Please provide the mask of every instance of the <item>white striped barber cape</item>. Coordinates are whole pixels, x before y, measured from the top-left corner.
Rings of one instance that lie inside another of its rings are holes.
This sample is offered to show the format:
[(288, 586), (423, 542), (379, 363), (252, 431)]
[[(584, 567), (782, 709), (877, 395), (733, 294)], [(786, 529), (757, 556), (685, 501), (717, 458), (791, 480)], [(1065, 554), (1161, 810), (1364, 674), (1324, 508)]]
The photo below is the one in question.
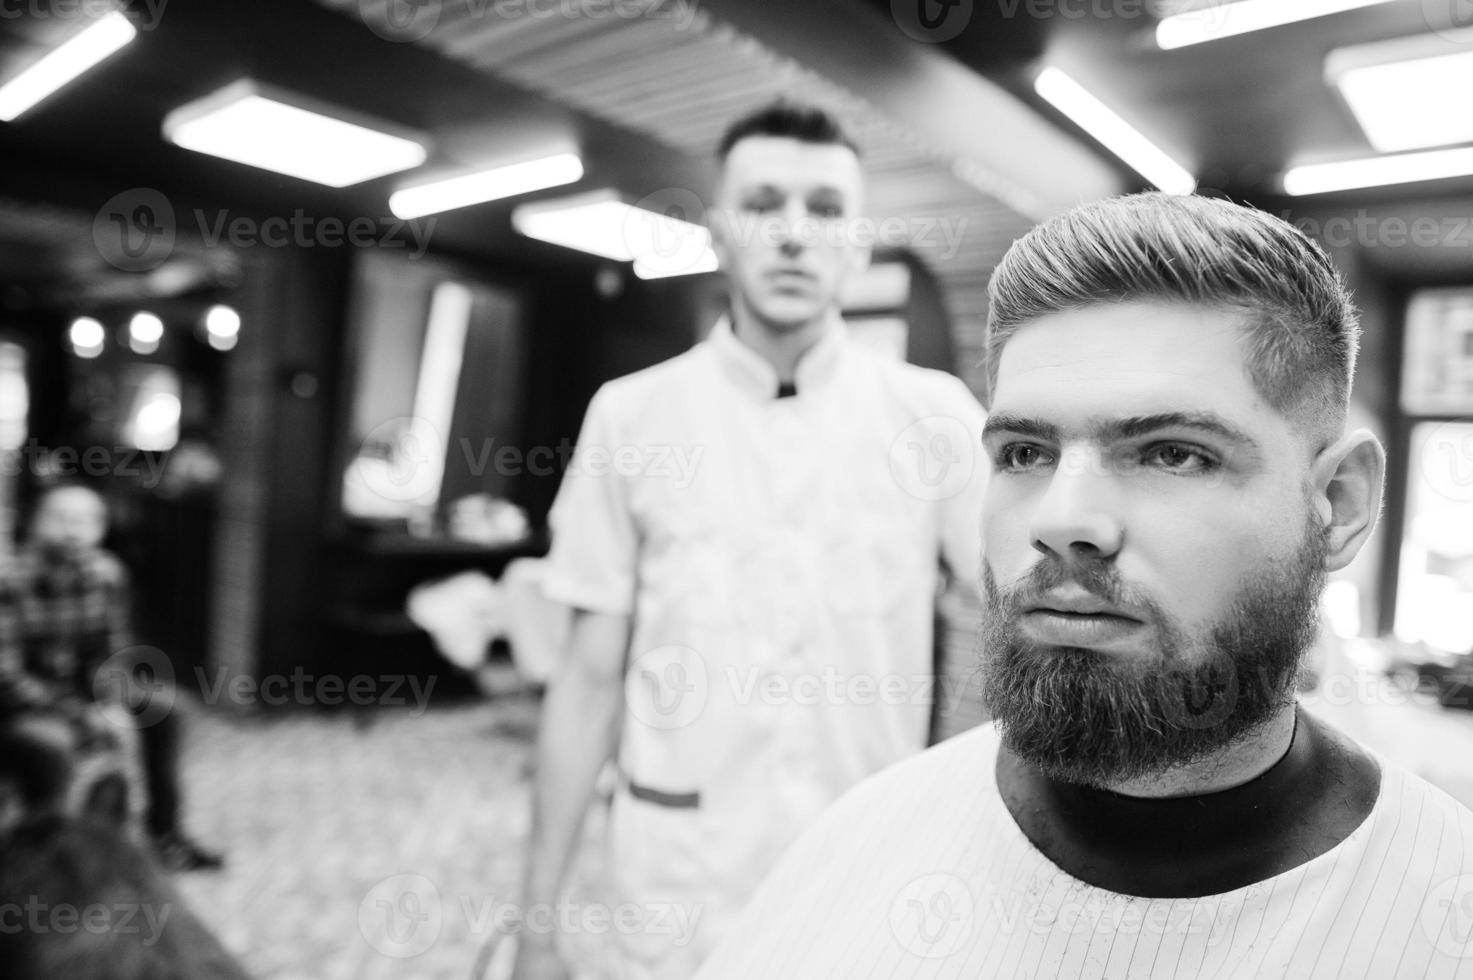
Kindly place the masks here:
[(1382, 771), (1381, 792), (1368, 819), (1340, 845), (1289, 872), (1227, 893), (1187, 899), (1152, 899), (1119, 894), (1086, 884), (1054, 866), (1023, 836), (997, 791), (994, 774), (999, 738), (988, 724), (892, 767), (844, 796), (786, 855), (751, 903), (739, 926), (702, 968), (697, 980), (842, 978), (846, 980), (1166, 978), (1375, 980), (1473, 978), (1473, 813), (1428, 783), (1376, 757)]

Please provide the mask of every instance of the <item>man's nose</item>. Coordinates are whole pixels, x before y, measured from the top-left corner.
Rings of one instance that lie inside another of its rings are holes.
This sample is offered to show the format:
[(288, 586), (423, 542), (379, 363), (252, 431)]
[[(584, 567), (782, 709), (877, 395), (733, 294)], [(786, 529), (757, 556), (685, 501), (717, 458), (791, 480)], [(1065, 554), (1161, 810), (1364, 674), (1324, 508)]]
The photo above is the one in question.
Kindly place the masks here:
[(801, 201), (789, 201), (777, 217), (779, 245), (784, 254), (792, 256), (801, 252), (807, 243), (811, 218)]
[(1124, 530), (1116, 505), (1118, 490), (1099, 452), (1073, 447), (1063, 452), (1032, 518), (1030, 540), (1036, 550), (1066, 559), (1079, 557), (1108, 558), (1118, 553), (1123, 543)]

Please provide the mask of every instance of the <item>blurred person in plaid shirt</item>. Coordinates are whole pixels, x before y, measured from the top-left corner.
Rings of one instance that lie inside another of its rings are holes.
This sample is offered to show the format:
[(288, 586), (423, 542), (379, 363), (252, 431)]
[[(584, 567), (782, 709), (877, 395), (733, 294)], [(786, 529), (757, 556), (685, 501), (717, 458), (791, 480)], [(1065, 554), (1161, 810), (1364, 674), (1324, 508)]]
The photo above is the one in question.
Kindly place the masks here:
[[(142, 713), (159, 694), (160, 679), (142, 677), (149, 665), (128, 659), (134, 647), (131, 623), (131, 592), (129, 571), (114, 554), (100, 546), (109, 526), (106, 503), (97, 491), (76, 482), (48, 486), (35, 501), (28, 539), (13, 556), (0, 563), (0, 726), (33, 742), (57, 765), (122, 753), (125, 746), (97, 703), (131, 713), (137, 724), (148, 799), (146, 826), (155, 849), (166, 868), (185, 870), (220, 867), (222, 859), (195, 843), (179, 829), (179, 718), (172, 710)], [(104, 665), (121, 665), (123, 669), (99, 671)]]

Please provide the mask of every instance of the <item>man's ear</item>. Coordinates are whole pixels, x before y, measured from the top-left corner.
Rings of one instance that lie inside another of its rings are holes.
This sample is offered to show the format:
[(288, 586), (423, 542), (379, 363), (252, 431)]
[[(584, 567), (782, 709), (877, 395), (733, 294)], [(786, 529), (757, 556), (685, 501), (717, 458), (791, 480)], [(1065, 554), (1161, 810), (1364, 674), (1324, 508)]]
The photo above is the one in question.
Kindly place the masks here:
[(1367, 429), (1359, 429), (1349, 433), (1320, 453), (1313, 462), (1312, 473), (1315, 507), (1327, 531), (1326, 569), (1331, 572), (1343, 568), (1353, 560), (1374, 529), (1380, 513), (1385, 469), (1385, 452), (1379, 440)]

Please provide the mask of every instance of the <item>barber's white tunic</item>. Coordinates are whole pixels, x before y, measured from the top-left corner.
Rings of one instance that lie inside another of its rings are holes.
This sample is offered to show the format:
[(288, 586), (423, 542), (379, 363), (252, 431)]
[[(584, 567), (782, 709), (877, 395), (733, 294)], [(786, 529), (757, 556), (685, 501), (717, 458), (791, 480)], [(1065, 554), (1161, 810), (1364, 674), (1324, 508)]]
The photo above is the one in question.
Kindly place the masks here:
[[(593, 399), (551, 518), (554, 544), (546, 587), (550, 596), (578, 608), (633, 616), (620, 762), (624, 782), (611, 813), (609, 846), (616, 900), (641, 905), (645, 926), (620, 937), (626, 978), (688, 978), (786, 846), (825, 806), (862, 778), (925, 746), (933, 683), (933, 623), (939, 561), (973, 584), (980, 565), (980, 495), (987, 471), (979, 443), (984, 412), (964, 383), (951, 375), (885, 359), (848, 342), (838, 320), (797, 365), (795, 397), (777, 398), (779, 382), (769, 363), (736, 339), (725, 322), (684, 355), (605, 385)], [(694, 936), (674, 925), (681, 916), (698, 924)]]
[(1000, 739), (993, 725), (964, 733), (869, 780), (837, 804), (790, 850), (753, 900), (739, 927), (700, 971), (699, 980), (781, 979), (918, 980), (1209, 978), (1216, 980), (1461, 980), (1473, 977), (1473, 813), (1421, 779), (1380, 759), (1381, 787), (1371, 812), (1347, 839), (1296, 868), (1226, 893), (1189, 898), (1147, 898), (1121, 894), (1085, 883), (1057, 867), (1032, 844), (1011, 816), (994, 779)]

